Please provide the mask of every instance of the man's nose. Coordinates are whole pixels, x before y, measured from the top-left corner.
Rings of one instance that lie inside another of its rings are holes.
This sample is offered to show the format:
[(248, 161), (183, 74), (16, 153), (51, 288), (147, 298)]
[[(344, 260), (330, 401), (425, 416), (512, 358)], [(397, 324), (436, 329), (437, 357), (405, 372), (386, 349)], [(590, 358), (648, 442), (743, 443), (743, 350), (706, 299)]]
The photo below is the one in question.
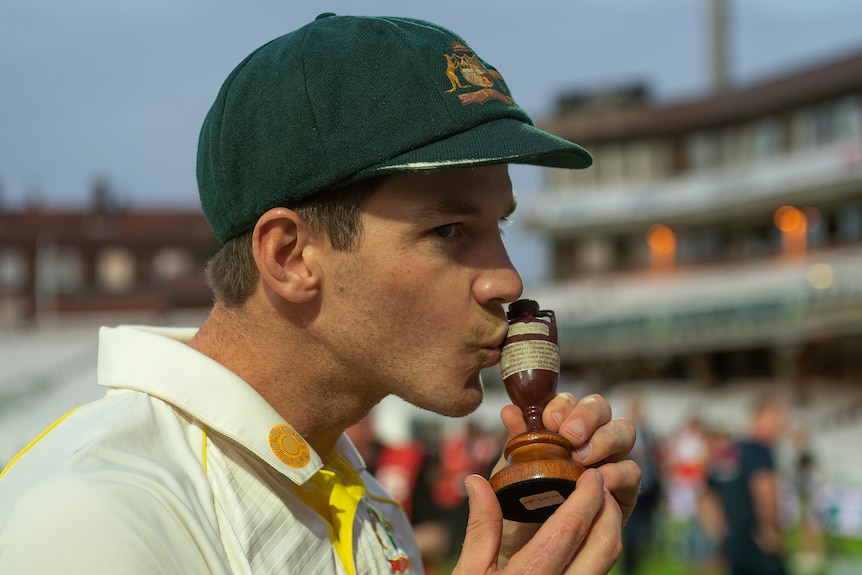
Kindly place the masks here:
[(521, 295), (523, 291), (523, 282), (520, 275), (512, 263), (504, 247), (502, 248), (493, 265), (486, 268), (477, 280), (474, 286), (475, 296), (480, 303), (505, 303), (516, 301)]

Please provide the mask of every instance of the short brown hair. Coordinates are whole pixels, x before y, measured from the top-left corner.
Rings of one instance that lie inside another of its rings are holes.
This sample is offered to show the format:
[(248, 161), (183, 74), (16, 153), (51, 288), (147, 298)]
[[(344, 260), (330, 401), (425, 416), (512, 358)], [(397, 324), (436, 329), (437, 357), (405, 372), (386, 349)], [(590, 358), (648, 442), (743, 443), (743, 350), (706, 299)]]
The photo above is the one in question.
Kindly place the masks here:
[[(288, 207), (296, 212), (308, 225), (313, 232), (322, 234), (334, 249), (341, 251), (350, 251), (357, 246), (362, 233), (361, 220), (361, 210), (368, 196), (380, 186), (383, 177), (376, 177), (328, 192), (319, 193)], [(252, 255), (253, 227), (226, 241), (222, 248), (208, 261), (204, 273), (216, 301), (220, 301), (230, 307), (240, 307), (252, 294), (258, 278), (258, 271)]]

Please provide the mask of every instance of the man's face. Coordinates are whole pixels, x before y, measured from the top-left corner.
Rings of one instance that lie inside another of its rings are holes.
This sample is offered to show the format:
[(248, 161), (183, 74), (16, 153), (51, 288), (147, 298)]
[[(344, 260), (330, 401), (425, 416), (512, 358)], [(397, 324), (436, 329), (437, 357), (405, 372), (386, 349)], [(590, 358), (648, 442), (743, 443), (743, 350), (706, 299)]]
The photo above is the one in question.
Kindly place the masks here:
[(369, 197), (362, 214), (362, 237), (358, 248), (350, 252), (334, 252), (320, 307), (333, 330), (328, 339), (352, 381), (348, 383), (376, 398), (392, 393), (420, 407), (451, 416), (467, 415), (479, 405), (483, 394), (478, 372), (497, 363), (507, 327), (503, 305), (519, 298), (523, 285), (509, 258), (501, 239), (500, 224), (515, 209), (512, 188), (506, 165), (487, 167), (392, 175)]

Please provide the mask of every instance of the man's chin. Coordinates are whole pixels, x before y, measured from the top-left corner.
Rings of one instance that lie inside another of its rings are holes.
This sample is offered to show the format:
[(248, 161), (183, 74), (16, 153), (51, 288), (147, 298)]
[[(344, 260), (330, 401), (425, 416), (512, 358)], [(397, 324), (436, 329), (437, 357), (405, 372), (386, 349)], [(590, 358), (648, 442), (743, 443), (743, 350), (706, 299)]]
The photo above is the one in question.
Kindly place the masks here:
[(459, 399), (461, 401), (453, 402), (448, 402), (441, 405), (437, 412), (448, 417), (464, 417), (471, 414), (477, 410), (484, 398), (484, 388), (481, 381), (477, 381), (476, 386), (467, 389)]
[(457, 418), (467, 416), (476, 411), (484, 398), (484, 390), (480, 385), (476, 387), (464, 390), (458, 397), (441, 397), (430, 400), (426, 399), (419, 402), (409, 402), (417, 407), (444, 416)]

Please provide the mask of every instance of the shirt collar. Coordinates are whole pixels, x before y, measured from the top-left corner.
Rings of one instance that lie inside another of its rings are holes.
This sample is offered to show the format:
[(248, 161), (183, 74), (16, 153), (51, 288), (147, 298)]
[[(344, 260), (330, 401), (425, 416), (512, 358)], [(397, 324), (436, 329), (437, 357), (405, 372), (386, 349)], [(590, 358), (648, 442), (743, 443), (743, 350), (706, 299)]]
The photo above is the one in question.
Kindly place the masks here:
[[(186, 345), (196, 333), (195, 328), (161, 328), (141, 326), (121, 326), (116, 328), (102, 327), (99, 336), (98, 383), (109, 388), (130, 389), (142, 392), (167, 402), (215, 431), (239, 443), (297, 484), (302, 484), (323, 467), (322, 459), (301, 436), (246, 382), (217, 362)], [(365, 464), (346, 434), (342, 434), (334, 449), (357, 469), (364, 470)]]

